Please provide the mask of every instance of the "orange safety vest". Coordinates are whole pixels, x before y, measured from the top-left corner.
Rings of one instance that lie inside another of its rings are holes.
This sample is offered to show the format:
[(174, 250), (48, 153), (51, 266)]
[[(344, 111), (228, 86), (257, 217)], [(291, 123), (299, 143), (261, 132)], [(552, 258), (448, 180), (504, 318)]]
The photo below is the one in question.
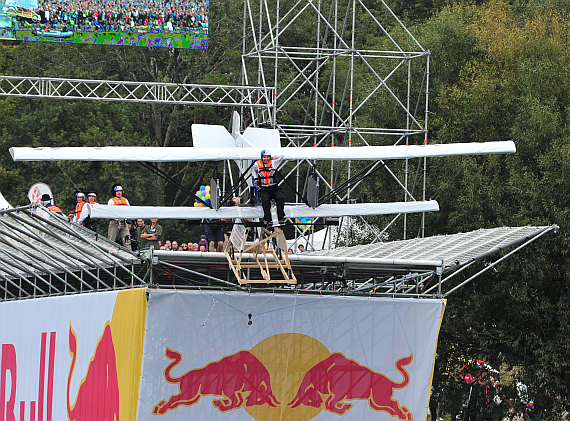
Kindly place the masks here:
[(262, 160), (260, 158), (256, 163), (258, 167), (259, 171), (262, 175), (263, 176), (257, 177), (262, 180), (262, 184), (267, 185), (267, 186), (273, 183), (273, 178), (275, 173), (275, 169), (273, 167), (272, 162), (273, 164), (273, 159), (269, 160), (268, 166), (265, 166)]
[(112, 199), (115, 205), (122, 206), (127, 206), (127, 202), (126, 198), (122, 197), (120, 199), (116, 197), (112, 197)]
[(63, 214), (62, 210), (58, 207), (54, 205), (53, 206), (49, 206), (48, 208), (50, 211)]
[(84, 206), (87, 202), (83, 201), (84, 202), (78, 203), (76, 204), (75, 213), (78, 218), (79, 218), (80, 215)]

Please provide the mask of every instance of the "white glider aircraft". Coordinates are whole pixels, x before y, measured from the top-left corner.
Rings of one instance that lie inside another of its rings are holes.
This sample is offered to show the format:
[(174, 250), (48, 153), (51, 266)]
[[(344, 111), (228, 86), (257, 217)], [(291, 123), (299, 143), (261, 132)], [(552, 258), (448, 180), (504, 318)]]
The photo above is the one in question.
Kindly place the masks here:
[[(63, 160), (141, 162), (166, 162), (235, 160), (242, 172), (255, 160), (259, 159), (261, 150), (270, 149), (273, 155), (283, 155), (285, 160), (385, 160), (466, 155), (509, 154), (517, 152), (513, 141), (420, 145), (337, 147), (281, 147), (278, 130), (272, 129), (249, 128), (242, 134), (235, 128), (239, 126), (239, 116), (234, 115), (232, 135), (222, 126), (193, 124), (192, 128), (194, 147), (88, 147), (38, 148), (16, 147), (9, 149), (14, 161), (59, 161)], [(260, 218), (264, 215), (260, 206), (221, 207), (217, 210), (204, 207), (166, 207), (94, 205), (90, 209), (90, 215), (95, 218), (226, 219)], [(438, 202), (431, 200), (388, 203), (322, 204), (315, 208), (305, 205), (287, 205), (284, 210), (287, 218), (306, 218), (429, 212), (439, 210)]]

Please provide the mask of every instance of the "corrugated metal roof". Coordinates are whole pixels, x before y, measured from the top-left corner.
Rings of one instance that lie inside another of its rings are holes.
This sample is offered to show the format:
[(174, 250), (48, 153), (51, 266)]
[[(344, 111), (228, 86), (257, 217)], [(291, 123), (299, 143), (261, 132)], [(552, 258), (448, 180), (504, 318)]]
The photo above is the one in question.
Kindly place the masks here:
[(28, 298), (30, 296), (71, 293), (128, 287), (132, 284), (125, 281), (133, 270), (133, 265), (141, 263), (140, 259), (134, 254), (115, 243), (63, 218), (42, 208), (26, 207), (0, 211), (0, 299)]
[(310, 255), (386, 259), (419, 260), (435, 260), (443, 258), (445, 268), (458, 265), (462, 265), (474, 259), (478, 259), (487, 254), (496, 252), (524, 241), (537, 235), (550, 227), (546, 226), (524, 226), (522, 227), (504, 227), (488, 229), (481, 229), (471, 232), (395, 241), (318, 251), (309, 253)]

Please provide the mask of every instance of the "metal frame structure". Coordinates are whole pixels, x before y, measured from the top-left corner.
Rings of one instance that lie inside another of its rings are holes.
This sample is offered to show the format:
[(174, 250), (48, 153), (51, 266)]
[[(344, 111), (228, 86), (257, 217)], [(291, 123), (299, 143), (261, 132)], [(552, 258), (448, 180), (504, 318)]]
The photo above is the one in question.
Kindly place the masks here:
[[(430, 52), (423, 48), (382, 0), (379, 13), (372, 13), (361, 0), (261, 0), (257, 2), (244, 0), (243, 27), (242, 76), (241, 86), (148, 83), (0, 76), (0, 95), (35, 98), (117, 101), (233, 107), (241, 111), (240, 130), (250, 127), (272, 127), (278, 129), (287, 146), (311, 146), (320, 147), (404, 144), (426, 144), (428, 137), (428, 117)], [(64, 219), (42, 217), (34, 206), (0, 211), (0, 300), (5, 300), (143, 286), (160, 286), (166, 288), (247, 288), (236, 283), (223, 253), (146, 252), (136, 255)], [(445, 297), (519, 250), (557, 227), (532, 227), (496, 229), (482, 246), (477, 232), (472, 233), (472, 244), (463, 235), (423, 238), (423, 216), (419, 238), (406, 241), (406, 220), (404, 215), (404, 241), (375, 244), (401, 215), (396, 215), (382, 231), (371, 227), (361, 218), (375, 238), (370, 245), (288, 256), (299, 285), (284, 285), (280, 291), (303, 293), (344, 293), (426, 298)], [(391, 169), (392, 163), (379, 161), (361, 170), (354, 164), (332, 163), (327, 167), (308, 160), (298, 161), (284, 177), (294, 181), (299, 200), (306, 190), (301, 174), (310, 174), (328, 190), (330, 201), (351, 201), (360, 183), (375, 170), (385, 170), (401, 190), (405, 201), (415, 200), (416, 186), (421, 185), (422, 201), (426, 198), (427, 159), (417, 159), (416, 178), (411, 182), (408, 160), (404, 171)], [(451, 279), (483, 258), (515, 246), (514, 250), (485, 266), (457, 285), (452, 285)], [(341, 226), (348, 238), (352, 222), (348, 218)], [(437, 256), (435, 244), (449, 244)], [(368, 40), (384, 49), (367, 49)], [(388, 248), (373, 256), (367, 257), (375, 248)], [(396, 119), (384, 118), (382, 111), (396, 115)], [(370, 110), (378, 110), (379, 115), (369, 119)], [(454, 258), (456, 250), (463, 250), (461, 257)], [(431, 256), (421, 255), (420, 251), (431, 251)], [(410, 249), (420, 250), (409, 258)]]
[[(541, 237), (558, 229), (556, 225), (537, 227), (506, 227), (442, 236), (404, 240), (280, 256), (267, 252), (263, 264), (267, 272), (280, 270), (278, 259), (286, 259), (294, 284), (285, 278), (280, 286), (258, 271), (258, 255), (245, 252), (239, 255), (246, 286), (236, 278), (225, 253), (180, 252), (145, 250), (134, 253), (39, 205), (30, 205), (16, 208), (0, 210), (0, 301), (141, 287), (180, 288), (227, 288), (231, 289), (276, 288), (283, 292), (387, 295), (397, 297), (433, 298), (447, 296)], [(457, 275), (469, 273), (465, 280), (457, 282)], [(251, 242), (250, 248), (260, 244)]]
[[(0, 210), (0, 300), (8, 300), (72, 294), (148, 286), (147, 278), (149, 275), (143, 262), (133, 253), (85, 228), (41, 207), (29, 205), (12, 209)], [(136, 273), (145, 272), (142, 277)]]
[[(427, 142), (429, 66), (430, 52), (423, 48), (384, 2), (380, 1), (380, 10), (372, 13), (361, 0), (288, 0), (258, 1), (244, 0), (243, 27), (242, 76), (241, 86), (162, 83), (0, 76), (0, 95), (34, 98), (117, 101), (234, 107), (241, 110), (243, 127), (268, 125), (279, 129), (288, 146), (335, 146), (378, 145)], [(426, 160), (419, 159), (415, 179), (409, 189), (408, 160), (403, 174), (398, 174), (385, 162), (379, 160), (361, 174), (352, 162), (317, 166), (315, 162), (298, 161), (284, 177), (295, 181), (298, 202), (305, 193), (304, 174), (310, 171), (329, 194), (329, 201), (349, 201), (365, 177), (380, 169), (387, 171), (401, 190), (404, 201), (416, 200), (416, 187), (422, 183), (421, 199), (426, 200)], [(372, 104), (390, 108), (400, 116), (398, 122), (378, 127), (369, 123), (363, 111)], [(365, 45), (370, 36), (383, 42), (384, 50), (370, 49)], [(403, 239), (407, 234), (407, 215), (404, 215)], [(351, 222), (345, 222), (347, 242)], [(424, 216), (419, 235), (423, 236)], [(393, 226), (394, 219), (386, 227)], [(373, 241), (381, 241), (377, 235)], [(363, 225), (368, 223), (361, 217)]]
[[(380, 1), (380, 17), (371, 12), (361, 0), (340, 1), (336, 0), (277, 0), (273, 2), (244, 0), (242, 71), (242, 83), (247, 85), (253, 81), (260, 86), (276, 88), (274, 110), (251, 109), (250, 116), (241, 115), (247, 125), (268, 125), (279, 129), (289, 146), (343, 146), (413, 143), (427, 142), (428, 125), (429, 72), (430, 52), (423, 48), (391, 10), (384, 0)], [(334, 192), (336, 186), (346, 182), (346, 193), (334, 193), (334, 200), (347, 201), (363, 179), (351, 182), (354, 170), (350, 164), (331, 163), (330, 168), (318, 167), (308, 162), (299, 162), (287, 175), (295, 178), (297, 190), (303, 190), (300, 174), (312, 171), (323, 186)], [(362, 123), (364, 107), (374, 103), (379, 97), (383, 107), (389, 102), (402, 116), (398, 126), (368, 127)], [(415, 200), (413, 189), (409, 189), (408, 162), (402, 179), (384, 161), (378, 161), (367, 173), (382, 165), (402, 189), (405, 201)], [(420, 159), (413, 186), (417, 186), (419, 170), (423, 166), (422, 201), (426, 194), (426, 159)], [(364, 45), (370, 36), (384, 41), (385, 50), (373, 50)], [(405, 89), (396, 89), (398, 77), (405, 80)], [(305, 110), (287, 121), (296, 106)], [(404, 240), (406, 236), (408, 216), (404, 216)], [(293, 45), (299, 38), (305, 42), (303, 46)], [(424, 236), (424, 214), (421, 225), (421, 236)], [(422, 76), (414, 79), (413, 74)]]
[(192, 105), (200, 105), (246, 107), (253, 109), (274, 109), (274, 87), (215, 85), (187, 84), (98, 80), (29, 77), (11, 76), (0, 76), (0, 95), (16, 97), (85, 100), (119, 101), (126, 102)]
[[(429, 298), (446, 297), (484, 273), (493, 269), (508, 257), (547, 234), (558, 231), (556, 225), (538, 227), (528, 226), (485, 229), (464, 233), (413, 239), (327, 250), (311, 253), (290, 254), (288, 258), (298, 285), (289, 285), (285, 281), (281, 287), (267, 281), (256, 271), (248, 271), (246, 278), (255, 280), (246, 287), (252, 290), (260, 285), (264, 288), (272, 288), (279, 292), (349, 294), (364, 294), (378, 296)], [(226, 264), (226, 256), (222, 253), (155, 251), (152, 257), (157, 262), (154, 283), (162, 288), (219, 288), (242, 289)], [(245, 252), (241, 257), (243, 261), (256, 265), (257, 255)], [(469, 273), (466, 279), (458, 282), (459, 276)]]

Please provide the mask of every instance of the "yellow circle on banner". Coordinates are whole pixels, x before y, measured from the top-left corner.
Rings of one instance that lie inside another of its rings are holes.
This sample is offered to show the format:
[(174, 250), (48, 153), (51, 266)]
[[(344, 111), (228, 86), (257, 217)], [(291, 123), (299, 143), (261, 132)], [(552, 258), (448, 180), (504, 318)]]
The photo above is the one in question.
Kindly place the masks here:
[(258, 421), (309, 421), (320, 413), (324, 409), (301, 405), (295, 408), (288, 405), (295, 397), (306, 373), (315, 365), (330, 356), (330, 351), (319, 341), (307, 335), (292, 333), (284, 333), (269, 337), (254, 346), (250, 352), (263, 363), (270, 375), (272, 391), (280, 404), (276, 408), (267, 404), (258, 406), (244, 407), (248, 414)]

